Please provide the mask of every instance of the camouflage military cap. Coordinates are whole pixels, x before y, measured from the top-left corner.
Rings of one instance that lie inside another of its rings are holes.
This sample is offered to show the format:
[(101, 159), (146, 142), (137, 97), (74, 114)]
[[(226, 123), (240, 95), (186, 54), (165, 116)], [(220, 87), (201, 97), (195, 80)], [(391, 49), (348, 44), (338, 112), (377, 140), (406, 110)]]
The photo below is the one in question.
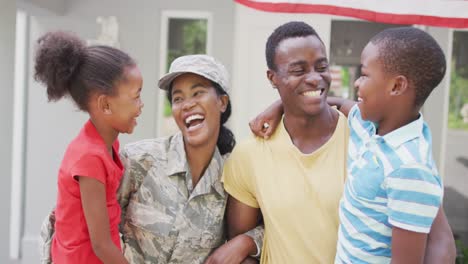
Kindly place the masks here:
[(219, 62), (212, 57), (211, 56), (198, 54), (199, 55), (190, 55), (182, 56), (177, 58), (171, 63), (170, 68), (168, 73), (161, 77), (158, 84), (161, 89), (165, 90), (169, 90), (170, 87), (173, 80), (179, 76), (185, 73), (193, 73), (199, 75), (220, 85), (223, 90), (229, 93), (228, 78), (228, 74), (226, 68)]

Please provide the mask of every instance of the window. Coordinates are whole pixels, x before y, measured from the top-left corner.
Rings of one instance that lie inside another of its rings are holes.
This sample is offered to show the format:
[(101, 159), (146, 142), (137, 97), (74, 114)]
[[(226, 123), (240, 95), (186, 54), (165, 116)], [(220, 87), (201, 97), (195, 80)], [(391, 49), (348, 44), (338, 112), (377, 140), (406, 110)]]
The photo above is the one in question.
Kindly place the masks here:
[[(162, 14), (161, 47), (161, 52), (160, 77), (168, 72), (170, 65), (175, 58), (185, 55), (192, 54), (210, 54), (211, 13), (201, 12), (187, 12), (167, 11)], [(164, 136), (172, 134), (178, 130), (176, 125), (172, 118), (171, 107), (164, 92), (160, 91), (159, 96), (159, 109), (157, 121), (157, 132), (158, 136)]]
[(458, 129), (468, 131), (468, 32), (456, 31), (453, 34), (453, 47), (452, 56), (450, 92), (449, 101), (449, 108), (448, 129)]
[(356, 99), (356, 91), (354, 87), (354, 82), (360, 75), (360, 56), (362, 51), (372, 37), (384, 29), (392, 27), (396, 27), (399, 25), (393, 25), (360, 21), (336, 20), (332, 22), (331, 31), (330, 54), (330, 69), (332, 77), (332, 83), (330, 89), (329, 95), (342, 97), (354, 100)]

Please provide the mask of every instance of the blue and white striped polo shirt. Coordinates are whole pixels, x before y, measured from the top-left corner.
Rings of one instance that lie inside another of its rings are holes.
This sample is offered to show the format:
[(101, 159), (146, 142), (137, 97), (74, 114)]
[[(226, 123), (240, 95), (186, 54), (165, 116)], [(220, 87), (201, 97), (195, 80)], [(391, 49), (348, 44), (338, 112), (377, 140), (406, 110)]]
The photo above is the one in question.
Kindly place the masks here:
[(376, 135), (376, 127), (373, 122), (363, 120), (359, 109), (357, 105), (351, 109), (348, 118), (350, 129), (350, 136), (347, 168), (348, 172), (344, 193), (340, 203), (339, 213), (340, 223), (335, 263), (390, 263), (391, 257), (391, 235), (393, 226), (415, 232), (428, 233), (442, 201), (443, 191), (442, 183), (432, 156), (431, 139), (430, 130), (423, 120), (422, 115), (416, 120), (383, 136)]

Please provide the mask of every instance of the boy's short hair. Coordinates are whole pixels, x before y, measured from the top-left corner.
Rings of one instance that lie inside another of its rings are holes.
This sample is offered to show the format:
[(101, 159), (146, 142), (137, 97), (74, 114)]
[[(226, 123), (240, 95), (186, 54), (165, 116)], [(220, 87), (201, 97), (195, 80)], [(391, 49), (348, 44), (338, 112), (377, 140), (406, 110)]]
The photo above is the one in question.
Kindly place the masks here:
[(446, 67), (446, 61), (445, 56), (441, 48), (432, 36), (422, 30), (412, 27), (399, 27), (384, 30), (373, 37), (370, 42), (378, 47), (379, 55), (379, 59), (384, 68), (388, 73), (404, 75), (408, 79), (409, 85), (414, 86), (416, 96), (414, 102), (416, 107), (422, 106), (427, 98), (435, 87), (439, 84), (445, 75)]
[(273, 32), (269, 37), (266, 44), (266, 59), (268, 68), (272, 70), (276, 70), (276, 66), (274, 62), (275, 55), (276, 49), (281, 41), (285, 39), (299, 37), (316, 36), (323, 44), (323, 42), (320, 38), (315, 30), (309, 25), (303, 22), (296, 21), (292, 21), (284, 24), (276, 28)]

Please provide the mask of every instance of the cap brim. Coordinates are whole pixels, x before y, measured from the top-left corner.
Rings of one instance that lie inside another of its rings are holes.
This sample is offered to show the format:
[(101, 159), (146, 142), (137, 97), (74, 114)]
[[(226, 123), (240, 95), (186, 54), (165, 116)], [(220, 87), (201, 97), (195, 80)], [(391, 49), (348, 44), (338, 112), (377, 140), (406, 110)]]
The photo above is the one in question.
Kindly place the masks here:
[(189, 72), (175, 72), (173, 73), (169, 73), (165, 75), (159, 80), (158, 85), (160, 89), (165, 90), (169, 90), (171, 84), (174, 79), (183, 74), (187, 73)]

